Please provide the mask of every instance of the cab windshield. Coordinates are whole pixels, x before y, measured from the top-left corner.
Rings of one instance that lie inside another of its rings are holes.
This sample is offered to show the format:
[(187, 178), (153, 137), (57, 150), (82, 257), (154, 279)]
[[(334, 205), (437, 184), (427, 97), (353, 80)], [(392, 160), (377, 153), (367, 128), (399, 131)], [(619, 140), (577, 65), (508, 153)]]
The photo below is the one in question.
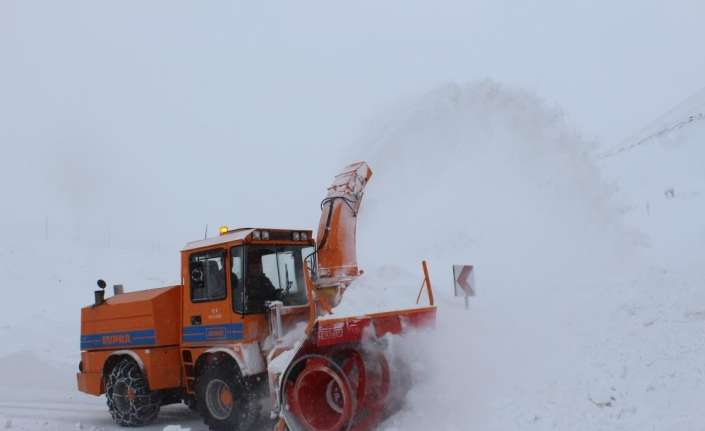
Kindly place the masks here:
[[(307, 301), (304, 274), (304, 259), (313, 252), (313, 247), (256, 245), (245, 247), (244, 272), (244, 291), (241, 295), (234, 295), (236, 303), (235, 308), (244, 313), (261, 313), (266, 311), (265, 304), (268, 301), (278, 300), (283, 302), (285, 306), (305, 305)], [(243, 300), (238, 304), (238, 296)], [(233, 261), (233, 268), (237, 264)]]

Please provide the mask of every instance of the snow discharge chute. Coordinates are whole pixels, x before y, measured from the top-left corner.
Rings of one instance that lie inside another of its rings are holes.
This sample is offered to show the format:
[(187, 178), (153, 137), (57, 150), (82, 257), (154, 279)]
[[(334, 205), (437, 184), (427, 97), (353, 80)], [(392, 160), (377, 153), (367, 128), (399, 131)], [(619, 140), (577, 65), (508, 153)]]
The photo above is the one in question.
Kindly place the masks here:
[(318, 272), (315, 282), (317, 287), (346, 286), (359, 274), (356, 252), (356, 229), (357, 215), (363, 195), (364, 189), (373, 172), (365, 162), (358, 162), (347, 166), (337, 175), (326, 196), (321, 203), (322, 212), (319, 224), (317, 240)]

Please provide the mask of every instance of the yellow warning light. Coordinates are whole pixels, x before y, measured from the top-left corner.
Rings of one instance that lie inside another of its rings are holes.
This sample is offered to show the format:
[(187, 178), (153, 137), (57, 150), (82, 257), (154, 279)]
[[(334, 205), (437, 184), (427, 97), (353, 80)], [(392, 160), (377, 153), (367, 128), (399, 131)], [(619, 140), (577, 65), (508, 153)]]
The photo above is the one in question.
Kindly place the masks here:
[(224, 225), (220, 227), (219, 230), (220, 235), (224, 235), (224, 234), (228, 233), (229, 230), (227, 226)]

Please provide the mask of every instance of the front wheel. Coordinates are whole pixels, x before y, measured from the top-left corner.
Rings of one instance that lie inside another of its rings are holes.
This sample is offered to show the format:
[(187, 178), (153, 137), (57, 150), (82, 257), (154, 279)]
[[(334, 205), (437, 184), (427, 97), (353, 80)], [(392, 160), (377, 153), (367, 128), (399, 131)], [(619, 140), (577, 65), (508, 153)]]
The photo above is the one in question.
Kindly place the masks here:
[(251, 428), (258, 416), (257, 399), (253, 390), (246, 385), (244, 380), (237, 369), (228, 369), (228, 367), (215, 365), (207, 368), (198, 379), (196, 386), (197, 407), (206, 424), (212, 431), (225, 431), (238, 430), (243, 431)]
[(147, 425), (155, 420), (159, 412), (160, 406), (160, 393), (155, 391), (150, 391), (147, 380), (136, 363), (129, 359), (122, 359), (111, 371), (106, 377), (106, 397), (108, 408), (115, 423), (121, 426), (132, 427)]

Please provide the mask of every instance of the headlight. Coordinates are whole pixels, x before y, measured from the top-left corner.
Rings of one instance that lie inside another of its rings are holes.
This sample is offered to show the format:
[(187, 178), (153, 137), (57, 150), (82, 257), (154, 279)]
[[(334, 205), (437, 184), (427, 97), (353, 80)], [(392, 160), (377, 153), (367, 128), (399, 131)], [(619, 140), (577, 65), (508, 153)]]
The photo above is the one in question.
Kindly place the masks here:
[(301, 232), (300, 235), (300, 240), (304, 241), (307, 240), (308, 240), (308, 236), (306, 232)]
[(269, 231), (262, 231), (261, 234), (261, 238), (264, 240), (269, 240)]
[(256, 240), (257, 240), (261, 239), (260, 231), (257, 231), (257, 230), (252, 233), (252, 238)]
[(299, 232), (293, 232), (292, 234), (292, 238), (294, 241), (298, 241), (300, 239), (300, 235)]

